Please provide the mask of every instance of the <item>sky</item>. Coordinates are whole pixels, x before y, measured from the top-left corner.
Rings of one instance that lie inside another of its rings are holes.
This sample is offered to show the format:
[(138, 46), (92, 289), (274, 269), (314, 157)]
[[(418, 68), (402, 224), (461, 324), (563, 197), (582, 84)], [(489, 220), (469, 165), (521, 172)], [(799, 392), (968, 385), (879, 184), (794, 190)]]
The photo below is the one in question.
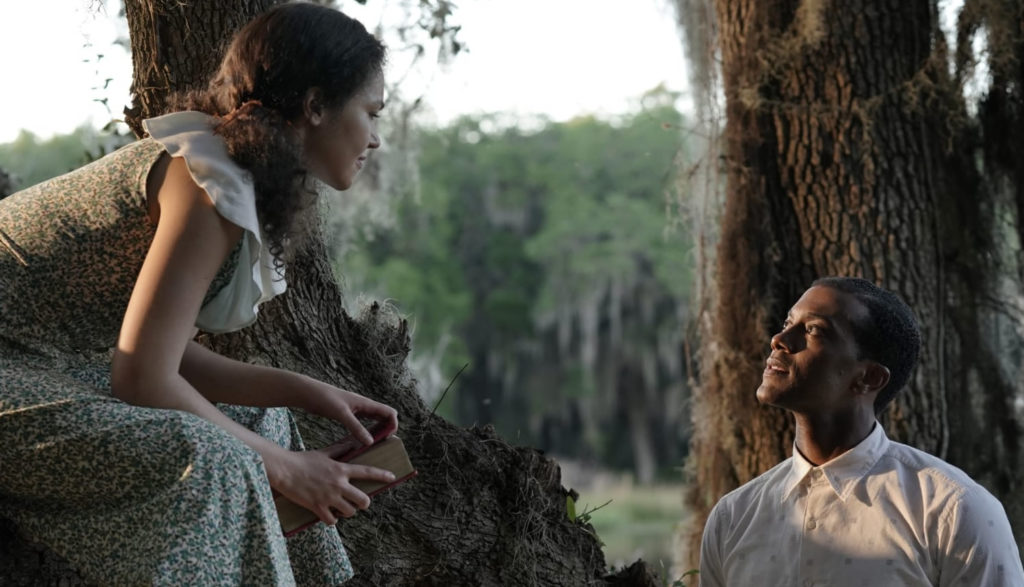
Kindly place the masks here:
[[(405, 98), (423, 97), (427, 119), (440, 125), (462, 114), (498, 112), (565, 120), (584, 114), (609, 116), (630, 111), (643, 93), (663, 83), (668, 89), (686, 93), (686, 66), (670, 0), (458, 0), (453, 22), (463, 26), (458, 38), (469, 48), (442, 66), (427, 58), (411, 66), (404, 53), (393, 51), (387, 74), (390, 81), (402, 79), (401, 90)], [(43, 138), (70, 131), (85, 122), (100, 127), (119, 115), (130, 99), (131, 63), (127, 50), (113, 43), (127, 36), (127, 24), (117, 18), (121, 0), (19, 0), (4, 2), (0, 10), (0, 102), (0, 143), (11, 141), (24, 128)], [(373, 30), (380, 22), (386, 25), (404, 0), (369, 0), (366, 6), (342, 0), (341, 8)], [(109, 110), (99, 100), (107, 99)]]

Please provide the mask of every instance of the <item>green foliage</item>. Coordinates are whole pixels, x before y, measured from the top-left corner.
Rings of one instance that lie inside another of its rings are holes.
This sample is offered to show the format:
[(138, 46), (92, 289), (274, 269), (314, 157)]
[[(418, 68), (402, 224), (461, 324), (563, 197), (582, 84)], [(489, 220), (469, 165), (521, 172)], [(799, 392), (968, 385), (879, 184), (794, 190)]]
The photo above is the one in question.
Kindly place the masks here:
[(574, 517), (572, 521), (577, 521), (582, 524), (587, 524), (591, 523), (593, 513), (609, 505), (613, 500), (608, 500), (602, 504), (602, 505), (585, 509), (579, 516)]
[(686, 587), (692, 583), (687, 583), (691, 578), (694, 582), (693, 585), (697, 585), (696, 581), (698, 580), (699, 570), (697, 569), (692, 569), (687, 571), (672, 583), (672, 587)]
[(72, 170), (128, 142), (129, 138), (113, 134), (99, 132), (87, 126), (82, 126), (69, 134), (56, 136), (44, 140), (27, 131), (22, 131), (15, 140), (10, 143), (0, 145), (0, 167), (12, 175), (18, 189), (22, 189)]
[[(589, 522), (604, 544), (604, 552), (607, 564), (614, 567), (626, 565), (640, 557), (653, 566), (661, 566), (666, 585), (680, 576), (672, 577), (665, 563), (673, 560), (673, 542), (681, 521), (687, 516), (680, 496), (683, 488), (680, 482), (639, 486), (621, 477), (619, 481), (606, 477), (603, 481), (582, 492), (577, 499), (577, 507), (592, 512)], [(606, 504), (599, 508), (590, 508), (594, 504)]]
[(687, 235), (667, 233), (666, 202), (670, 200), (674, 165), (681, 147), (680, 116), (662, 89), (644, 98), (647, 109), (611, 122), (587, 116), (564, 123), (548, 123), (531, 133), (509, 125), (499, 116), (467, 117), (419, 136), (420, 190), (397, 203), (395, 230), (358, 242), (337, 263), (350, 288), (394, 301), (413, 320), (413, 355), (434, 353), (440, 340), (449, 340), (439, 360), (441, 372), (449, 376), (468, 360), (471, 368), (452, 390), (453, 417), (461, 424), (493, 423), (505, 436), (563, 454), (614, 461), (615, 466), (632, 466), (629, 426), (622, 426), (622, 402), (640, 389), (626, 390), (638, 381), (622, 381), (619, 373), (642, 373), (649, 388), (647, 409), (662, 466), (676, 465), (683, 440), (685, 414), (665, 406), (686, 404), (680, 399), (681, 309), (686, 308), (692, 279)]

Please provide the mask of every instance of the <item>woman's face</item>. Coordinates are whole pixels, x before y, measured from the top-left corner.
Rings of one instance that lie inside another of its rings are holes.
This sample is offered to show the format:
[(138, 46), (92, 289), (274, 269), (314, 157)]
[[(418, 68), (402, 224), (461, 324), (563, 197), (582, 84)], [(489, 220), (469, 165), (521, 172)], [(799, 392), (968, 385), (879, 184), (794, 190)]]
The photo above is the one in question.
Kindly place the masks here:
[(381, 144), (375, 122), (383, 106), (384, 79), (379, 73), (372, 76), (363, 87), (342, 106), (334, 107), (313, 108), (312, 113), (306, 115), (306, 128), (304, 136), (304, 159), (309, 172), (336, 190), (345, 190), (351, 186), (358, 172), (362, 168), (370, 150), (378, 148)]

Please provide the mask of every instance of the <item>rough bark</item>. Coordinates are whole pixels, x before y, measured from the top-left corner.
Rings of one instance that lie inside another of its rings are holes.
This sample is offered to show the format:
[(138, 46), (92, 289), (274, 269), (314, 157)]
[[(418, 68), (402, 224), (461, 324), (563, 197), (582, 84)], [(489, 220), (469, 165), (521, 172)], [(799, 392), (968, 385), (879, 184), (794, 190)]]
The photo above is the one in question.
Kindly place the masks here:
[(125, 13), (128, 21), (133, 59), (132, 106), (124, 108), (125, 121), (137, 136), (142, 136), (141, 121), (149, 115), (163, 113), (167, 98), (173, 92), (203, 87), (216, 68), (222, 55), (234, 32), (255, 15), (281, 0), (222, 0), (218, 2), (178, 2), (163, 0), (125, 0)]
[(935, 26), (930, 1), (862, 0), (851, 2), (717, 0), (715, 4), (726, 111), (725, 146), (727, 181), (726, 205), (716, 263), (716, 307), (704, 336), (703, 382), (695, 404), (695, 431), (692, 450), (694, 480), (688, 499), (695, 515), (684, 558), (695, 566), (700, 534), (707, 514), (719, 497), (786, 458), (792, 446), (792, 421), (779, 410), (759, 406), (754, 396), (771, 334), (778, 330), (788, 308), (815, 277), (829, 275), (861, 276), (901, 293), (924, 324), (922, 357), (911, 381), (888, 413), (887, 431), (894, 438), (944, 457), (950, 442), (943, 343), (946, 336), (944, 255), (939, 240), (940, 214), (936, 200), (937, 156), (933, 148), (935, 121), (927, 106), (928, 90), (946, 64), (933, 58)]
[[(375, 305), (355, 320), (343, 310), (341, 292), (330, 270), (321, 233), (314, 234), (289, 269), (289, 291), (263, 306), (257, 324), (239, 333), (205, 338), (205, 343), (230, 357), (296, 370), (393, 405), (400, 412), (401, 434), (420, 476), (375, 499), (373, 508), (339, 525), (357, 573), (353, 585), (656, 585), (643, 562), (608, 576), (599, 543), (590, 525), (569, 520), (558, 465), (534, 449), (510, 446), (487, 428), (460, 429), (433, 415), (420, 400), (404, 365), (409, 343), (405, 323), (388, 320)], [(183, 3), (176, 0), (126, 0), (135, 66), (135, 102), (127, 112), (137, 132), (141, 119), (162, 111), (167, 93), (201, 85), (211, 73), (223, 43), (240, 24), (273, 1), (241, 1), (218, 3)], [(24, 543), (9, 525), (0, 527), (0, 568), (13, 584), (80, 584), (72, 569), (42, 549)], [(336, 440), (342, 433), (338, 425), (298, 413), (307, 444), (313, 448)]]

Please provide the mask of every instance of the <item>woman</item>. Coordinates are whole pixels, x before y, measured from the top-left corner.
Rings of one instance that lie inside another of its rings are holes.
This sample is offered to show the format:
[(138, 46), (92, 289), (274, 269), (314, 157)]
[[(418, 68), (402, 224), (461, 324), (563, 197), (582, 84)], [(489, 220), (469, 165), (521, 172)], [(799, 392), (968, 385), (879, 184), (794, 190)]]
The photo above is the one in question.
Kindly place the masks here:
[[(382, 108), (384, 47), (357, 22), (336, 11), (310, 4), (286, 4), (271, 9), (238, 32), (208, 90), (176, 98), (180, 111), (143, 122), (150, 136), (83, 168), (0, 200), (0, 514), (15, 520), (22, 532), (68, 558), (89, 581), (105, 584), (338, 584), (352, 575), (347, 556), (331, 524), (369, 506), (369, 498), (349, 483), (351, 479), (391, 480), (387, 471), (335, 462), (318, 452), (304, 452), (287, 405), (338, 420), (362, 441), (370, 438), (356, 416), (396, 420), (393, 408), (298, 374), (228, 360), (195, 343), (196, 331), (229, 332), (253, 323), (259, 305), (285, 290), (284, 263), (296, 219), (311, 202), (310, 175), (339, 190), (349, 188), (369, 152), (381, 145), (374, 123)], [(272, 489), (315, 512), (324, 523), (285, 542), (276, 520)]]

